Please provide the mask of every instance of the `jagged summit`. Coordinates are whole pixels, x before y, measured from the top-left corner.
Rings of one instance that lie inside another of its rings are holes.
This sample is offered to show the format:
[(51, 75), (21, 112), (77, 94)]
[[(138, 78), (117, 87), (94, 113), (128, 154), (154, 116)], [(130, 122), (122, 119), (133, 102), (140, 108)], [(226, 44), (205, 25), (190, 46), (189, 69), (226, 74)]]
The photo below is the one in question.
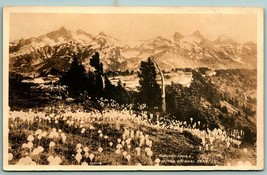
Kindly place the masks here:
[(228, 43), (237, 44), (237, 42), (236, 42), (230, 38), (224, 35), (220, 35), (214, 42), (215, 43)]
[[(76, 52), (85, 59), (91, 56), (94, 52), (98, 51), (104, 64), (106, 69), (111, 70), (137, 70), (141, 61), (153, 55), (163, 69), (185, 67), (198, 67), (202, 66), (214, 68), (236, 68), (245, 66), (249, 67), (251, 64), (254, 69), (256, 64), (257, 48), (255, 43), (248, 43), (244, 44), (238, 43), (222, 35), (212, 42), (203, 36), (199, 31), (195, 31), (192, 35), (185, 36), (177, 32), (171, 37), (159, 35), (151, 39), (139, 41), (123, 42), (103, 32), (95, 36), (81, 29), (74, 31), (69, 30), (64, 27), (58, 29), (38, 37), (34, 37), (16, 42), (10, 42), (10, 59), (11, 69), (18, 71), (32, 70), (49, 69), (56, 64), (61, 69), (65, 69), (69, 63), (70, 53)], [(22, 67), (27, 65), (27, 69)], [(67, 59), (64, 61), (61, 59)]]
[(201, 35), (200, 31), (196, 30), (198, 31), (192, 32), (194, 33), (190, 36), (200, 37), (198, 38), (203, 38), (202, 33)]

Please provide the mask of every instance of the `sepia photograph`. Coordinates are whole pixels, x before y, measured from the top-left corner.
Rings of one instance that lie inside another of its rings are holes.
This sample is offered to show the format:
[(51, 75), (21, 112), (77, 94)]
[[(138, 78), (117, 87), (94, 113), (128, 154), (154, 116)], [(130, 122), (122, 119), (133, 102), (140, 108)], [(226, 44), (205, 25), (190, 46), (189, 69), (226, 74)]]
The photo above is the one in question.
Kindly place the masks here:
[(4, 7), (3, 22), (3, 139), (3, 164), (5, 170), (18, 171), (57, 170), (61, 171), (134, 170), (262, 170), (264, 165), (263, 94), (263, 8), (227, 7)]

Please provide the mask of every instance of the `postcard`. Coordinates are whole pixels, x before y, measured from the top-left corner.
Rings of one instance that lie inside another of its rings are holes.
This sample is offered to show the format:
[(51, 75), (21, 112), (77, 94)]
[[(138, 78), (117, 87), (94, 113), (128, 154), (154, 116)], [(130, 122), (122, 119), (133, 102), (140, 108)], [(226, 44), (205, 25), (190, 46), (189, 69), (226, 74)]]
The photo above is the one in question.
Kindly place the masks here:
[(3, 52), (3, 162), (5, 171), (49, 171), (53, 170), (64, 171), (137, 170), (153, 171), (194, 170), (262, 170), (264, 166), (263, 87), (263, 9), (248, 7), (4, 7)]

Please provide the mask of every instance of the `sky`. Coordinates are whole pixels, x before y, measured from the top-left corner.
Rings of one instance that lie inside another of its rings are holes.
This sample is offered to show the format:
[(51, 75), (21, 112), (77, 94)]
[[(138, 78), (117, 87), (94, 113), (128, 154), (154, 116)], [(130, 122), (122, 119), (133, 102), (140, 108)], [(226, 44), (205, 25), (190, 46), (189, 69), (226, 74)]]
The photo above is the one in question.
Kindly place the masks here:
[(198, 31), (207, 38), (212, 41), (216, 39), (219, 35), (224, 35), (240, 43), (250, 41), (257, 42), (257, 16), (249, 14), (178, 14), (84, 14), (40, 13), (10, 13), (10, 39), (11, 41), (24, 38), (37, 37), (55, 30), (57, 30), (63, 26), (68, 29), (73, 31), (81, 29), (93, 35), (97, 35), (99, 32), (103, 32), (122, 41), (128, 41), (145, 40), (160, 36), (173, 36), (176, 31), (183, 35), (187, 36), (191, 35), (194, 31)]

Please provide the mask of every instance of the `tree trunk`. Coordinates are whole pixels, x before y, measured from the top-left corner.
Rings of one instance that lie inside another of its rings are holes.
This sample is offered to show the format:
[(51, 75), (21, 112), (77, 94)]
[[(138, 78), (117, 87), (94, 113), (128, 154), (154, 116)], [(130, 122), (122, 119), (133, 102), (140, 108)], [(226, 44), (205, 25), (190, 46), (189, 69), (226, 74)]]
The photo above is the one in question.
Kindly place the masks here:
[(161, 79), (162, 91), (161, 98), (162, 108), (162, 112), (165, 113), (166, 113), (166, 104), (165, 95), (166, 97), (165, 92), (165, 82), (164, 75), (162, 71), (156, 61), (152, 58), (151, 60), (153, 61), (159, 71)]

